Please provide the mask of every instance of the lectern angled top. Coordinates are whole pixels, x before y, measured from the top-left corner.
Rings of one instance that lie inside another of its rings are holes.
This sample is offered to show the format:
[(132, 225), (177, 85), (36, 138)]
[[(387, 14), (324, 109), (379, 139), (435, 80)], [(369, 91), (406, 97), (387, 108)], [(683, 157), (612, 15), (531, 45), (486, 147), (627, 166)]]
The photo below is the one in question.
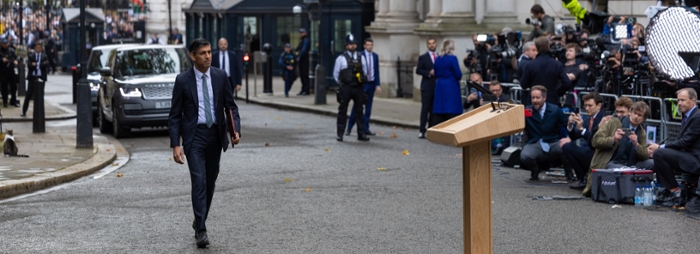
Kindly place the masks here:
[(494, 112), (491, 105), (485, 105), (439, 124), (428, 129), (427, 138), (431, 142), (460, 147), (520, 132), (525, 128), (524, 105), (501, 103), (499, 108)]

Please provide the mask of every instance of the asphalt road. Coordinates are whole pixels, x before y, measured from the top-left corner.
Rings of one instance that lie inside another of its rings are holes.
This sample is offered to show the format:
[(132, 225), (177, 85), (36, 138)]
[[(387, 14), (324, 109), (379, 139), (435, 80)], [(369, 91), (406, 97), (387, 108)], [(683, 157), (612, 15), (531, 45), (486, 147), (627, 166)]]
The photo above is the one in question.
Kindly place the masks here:
[[(217, 189), (207, 225), (212, 244), (207, 250), (196, 249), (191, 227), (192, 215), (188, 167), (174, 163), (166, 130), (137, 131), (132, 138), (120, 140), (131, 154), (131, 159), (125, 166), (99, 179), (84, 178), (46, 193), (8, 202), (0, 202), (0, 253), (345, 253), (463, 253), (461, 149), (434, 144), (417, 138), (417, 130), (394, 129), (390, 126), (372, 126), (373, 130), (381, 134), (368, 143), (356, 141), (356, 133), (341, 143), (335, 141), (335, 118), (273, 109), (251, 105), (240, 105), (242, 117), (242, 144), (223, 154)], [(508, 168), (493, 167), (493, 253), (695, 253), (700, 245), (696, 239), (700, 222), (672, 212), (653, 212), (627, 205), (612, 209), (611, 205), (583, 200), (557, 201), (534, 201), (531, 196), (550, 195), (578, 196), (578, 192), (544, 181), (534, 184), (523, 180), (529, 177), (529, 172)]]

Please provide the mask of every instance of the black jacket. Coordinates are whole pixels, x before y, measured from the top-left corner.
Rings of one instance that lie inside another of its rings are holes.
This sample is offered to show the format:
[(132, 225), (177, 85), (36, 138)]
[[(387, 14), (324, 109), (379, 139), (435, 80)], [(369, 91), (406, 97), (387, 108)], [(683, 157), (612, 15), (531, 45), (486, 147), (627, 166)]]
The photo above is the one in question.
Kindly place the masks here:
[(27, 65), (28, 73), (27, 72), (28, 78), (32, 78), (35, 77), (35, 72), (37, 69), (37, 67), (40, 68), (40, 78), (45, 81), (46, 81), (49, 64), (49, 60), (47, 54), (43, 52), (41, 53), (40, 62), (40, 63), (35, 66), (33, 66), (37, 59), (36, 58), (36, 54), (37, 53), (33, 52), (28, 55), (28, 61)]
[(605, 113), (601, 110), (595, 117), (593, 121), (593, 127), (590, 129), (588, 129), (588, 124), (592, 116), (587, 117), (583, 119), (583, 123), (585, 131), (583, 134), (580, 133), (584, 131), (578, 131), (574, 124), (573, 130), (569, 132), (569, 136), (572, 141), (581, 138), (587, 142), (588, 146), (591, 150), (595, 150), (591, 145), (591, 140), (594, 134), (598, 131), (600, 123), (605, 115)]
[[(241, 84), (242, 80), (242, 71), (240, 67), (240, 60), (234, 52), (230, 50), (227, 50), (229, 62), (228, 66), (230, 75), (229, 80), (232, 88), (235, 90), (236, 85)], [(220, 50), (212, 53), (212, 61), (211, 65), (220, 69), (221, 69), (220, 62)]]
[[(522, 89), (528, 89), (536, 85), (543, 85), (547, 90), (547, 95), (546, 102), (559, 105), (559, 99), (560, 93), (568, 91), (572, 86), (572, 84), (565, 72), (562, 63), (552, 58), (548, 51), (539, 52), (537, 57), (524, 66), (522, 78), (520, 79)], [(558, 87), (560, 80), (562, 85)]]
[[(692, 111), (683, 128), (681, 129), (677, 140), (666, 143), (665, 148), (669, 148), (688, 153), (696, 158), (700, 159), (700, 108), (696, 108)], [(695, 165), (693, 161), (680, 161), (679, 165), (681, 169), (687, 172), (692, 172), (699, 167), (699, 165)]]
[(416, 68), (416, 74), (420, 75), (422, 76), (420, 90), (423, 91), (434, 91), (435, 87), (436, 78), (434, 75), (430, 76), (430, 71), (433, 70), (433, 63), (430, 54), (426, 52), (419, 57), (418, 62)]

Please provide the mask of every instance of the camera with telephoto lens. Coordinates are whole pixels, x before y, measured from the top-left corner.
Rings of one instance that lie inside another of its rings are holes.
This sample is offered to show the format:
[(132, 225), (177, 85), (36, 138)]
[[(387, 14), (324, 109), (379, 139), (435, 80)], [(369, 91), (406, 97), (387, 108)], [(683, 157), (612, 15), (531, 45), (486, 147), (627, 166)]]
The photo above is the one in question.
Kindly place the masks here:
[(529, 18), (528, 17), (525, 21), (526, 24), (534, 26), (541, 26), (542, 24), (542, 20), (540, 19), (533, 20)]
[[(467, 49), (466, 52), (467, 52), (467, 56), (463, 63), (470, 71), (472, 73), (480, 73), (482, 72), (482, 68), (480, 59), (480, 55), (479, 50), (475, 50)], [(474, 59), (476, 59), (476, 63), (472, 63)]]

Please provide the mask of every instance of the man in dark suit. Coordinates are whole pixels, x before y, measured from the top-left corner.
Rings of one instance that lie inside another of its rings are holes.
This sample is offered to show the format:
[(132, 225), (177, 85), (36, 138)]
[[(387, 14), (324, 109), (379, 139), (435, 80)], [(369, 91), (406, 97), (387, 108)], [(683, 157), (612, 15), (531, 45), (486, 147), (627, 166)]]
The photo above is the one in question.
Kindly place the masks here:
[[(372, 51), (373, 49), (373, 41), (370, 37), (364, 40), (364, 51), (359, 52), (364, 58), (366, 67), (368, 72), (367, 75), (367, 82), (363, 86), (364, 92), (366, 96), (366, 99), (364, 111), (364, 115), (365, 133), (370, 136), (376, 135), (376, 133), (370, 131), (369, 124), (374, 94), (377, 93), (381, 93), (380, 79), (378, 62), (378, 55)], [(350, 135), (352, 129), (355, 123), (355, 111), (353, 110), (348, 121), (348, 125), (346, 135)]]
[(228, 42), (225, 38), (221, 38), (218, 42), (219, 50), (212, 54), (212, 66), (221, 69), (225, 71), (231, 87), (233, 91), (240, 91), (241, 87), (242, 74), (237, 55), (231, 50), (227, 50), (228, 46)]
[[(173, 150), (173, 159), (180, 164), (184, 164), (186, 155), (192, 184), (192, 201), (195, 218), (193, 223), (193, 227), (198, 247), (203, 248), (209, 244), (205, 224), (210, 208), (214, 192), (215, 182), (219, 173), (221, 150), (226, 151), (229, 141), (226, 134), (227, 128), (227, 120), (223, 110), (230, 111), (236, 130), (240, 131), (240, 119), (237, 106), (233, 99), (233, 94), (225, 72), (217, 68), (210, 68), (211, 62), (211, 45), (204, 39), (200, 38), (195, 40), (189, 45), (190, 57), (194, 63), (193, 68), (178, 75), (174, 84), (169, 121), (170, 146)], [(240, 133), (236, 132), (230, 139), (231, 144), (237, 144), (240, 139)], [(185, 151), (181, 147), (180, 138)]]
[(537, 85), (532, 87), (531, 93), (532, 105), (526, 107), (526, 121), (525, 134), (529, 138), (523, 148), (520, 157), (521, 163), (531, 170), (531, 176), (530, 180), (539, 180), (539, 164), (562, 159), (562, 150), (559, 144), (561, 127), (565, 126), (568, 121), (567, 117), (556, 104), (546, 103), (547, 89), (543, 86)]
[(657, 197), (657, 201), (661, 202), (668, 201), (680, 196), (680, 190), (674, 176), (674, 172), (678, 171), (695, 175), (700, 175), (700, 112), (697, 107), (697, 95), (696, 91), (690, 88), (684, 88), (677, 91), (678, 108), (682, 114), (682, 119), (681, 128), (678, 139), (660, 146), (655, 144), (650, 145), (650, 149), (653, 153), (654, 167), (659, 184), (666, 189)]
[(44, 82), (46, 81), (49, 64), (49, 59), (46, 53), (43, 52), (43, 46), (41, 42), (36, 42), (34, 46), (34, 52), (28, 55), (28, 78), (29, 84), (27, 88), (26, 93), (25, 100), (22, 109), (21, 116), (26, 116), (26, 112), (29, 104), (29, 100), (33, 100), (34, 88), (35, 83), (39, 78)]
[(299, 75), (302, 85), (301, 91), (296, 95), (310, 95), (310, 89), (309, 70), (310, 66), (309, 61), (309, 52), (311, 48), (310, 38), (309, 40), (308, 34), (305, 28), (300, 28), (299, 33), (300, 37), (298, 46), (295, 50), (296, 58), (296, 62), (298, 63)]
[[(543, 85), (547, 90), (547, 102), (555, 105), (559, 105), (559, 96), (562, 95), (572, 87), (571, 81), (566, 74), (562, 63), (556, 60), (550, 55), (549, 46), (549, 40), (545, 37), (540, 37), (535, 40), (535, 45), (537, 49), (538, 53), (536, 58), (525, 65), (523, 71), (520, 81), (522, 89), (528, 89), (535, 85)], [(561, 81), (561, 87), (557, 86)], [(525, 105), (529, 105), (530, 103), (525, 102)]]
[[(603, 101), (603, 97), (595, 92), (583, 95), (582, 99), (588, 117), (584, 119), (577, 113), (572, 113), (569, 117), (568, 126), (569, 140), (562, 139), (561, 143), (563, 152), (568, 162), (576, 174), (579, 181), (569, 186), (573, 189), (583, 189), (586, 185), (586, 175), (589, 169), (595, 150), (591, 144), (591, 139), (598, 130), (601, 121), (605, 115), (601, 110)], [(575, 141), (582, 138), (581, 146), (576, 145)]]
[(432, 116), (432, 109), (436, 79), (433, 69), (433, 65), (437, 57), (437, 53), (435, 51), (437, 47), (437, 41), (433, 38), (429, 38), (427, 41), (427, 47), (429, 51), (419, 57), (417, 66), (416, 67), (416, 74), (422, 75), (420, 91), (421, 89), (421, 104), (422, 104), (420, 116), (420, 129), (419, 138), (425, 139), (426, 137), (425, 133), (427, 129), (426, 126), (429, 123)]

